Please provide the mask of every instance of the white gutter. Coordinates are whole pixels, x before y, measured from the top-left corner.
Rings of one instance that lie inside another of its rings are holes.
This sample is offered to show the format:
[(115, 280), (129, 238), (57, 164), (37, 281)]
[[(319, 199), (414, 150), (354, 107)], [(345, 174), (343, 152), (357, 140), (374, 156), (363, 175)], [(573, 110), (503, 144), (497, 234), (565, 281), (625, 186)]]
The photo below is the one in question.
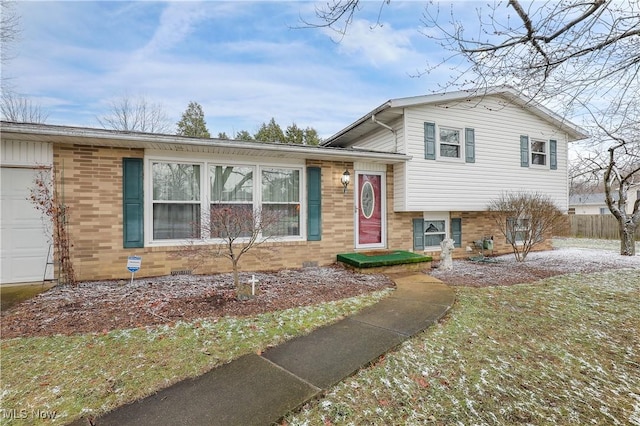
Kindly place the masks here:
[(394, 136), (394, 143), (395, 149), (394, 147), (394, 152), (398, 152), (397, 139), (397, 132), (390, 126), (384, 123), (377, 120), (375, 114), (372, 114), (371, 117), (372, 122), (392, 132)]

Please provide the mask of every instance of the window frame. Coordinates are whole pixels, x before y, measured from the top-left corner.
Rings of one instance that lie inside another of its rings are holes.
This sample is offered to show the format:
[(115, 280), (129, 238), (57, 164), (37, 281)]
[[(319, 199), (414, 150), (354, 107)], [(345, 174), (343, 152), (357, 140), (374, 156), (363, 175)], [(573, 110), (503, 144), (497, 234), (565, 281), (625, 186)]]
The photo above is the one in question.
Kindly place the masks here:
[[(218, 244), (226, 242), (224, 238), (213, 238), (209, 235), (202, 235), (198, 238), (155, 239), (153, 233), (154, 220), (153, 215), (153, 206), (156, 201), (153, 197), (153, 163), (172, 163), (200, 165), (200, 189), (199, 194), (200, 200), (192, 203), (200, 205), (200, 223), (205, 223), (208, 210), (215, 204), (249, 204), (223, 201), (219, 202), (212, 201), (212, 186), (210, 168), (217, 166), (248, 167), (252, 168), (254, 173), (252, 185), (253, 191), (253, 199), (252, 204), (254, 211), (262, 207), (262, 197), (261, 178), (263, 169), (282, 169), (298, 171), (298, 220), (299, 224), (297, 235), (283, 236), (273, 236), (265, 237), (275, 241), (306, 241), (306, 187), (305, 165), (303, 161), (266, 161), (253, 157), (241, 160), (220, 156), (195, 159), (190, 156), (166, 156), (161, 153), (151, 153), (144, 158), (144, 185), (145, 189), (144, 200), (144, 247), (163, 246), (174, 246), (190, 241), (200, 244)], [(237, 241), (242, 242), (244, 238)], [(262, 234), (259, 239), (263, 239)]]
[[(536, 139), (530, 138), (529, 143), (529, 147), (530, 151), (529, 156), (530, 165), (534, 167), (546, 168), (550, 168), (549, 159), (550, 155), (549, 149), (550, 141), (548, 140)], [(543, 144), (544, 148), (544, 151), (534, 151), (534, 144)], [(534, 158), (542, 158), (544, 162), (541, 164), (534, 161)]]
[[(300, 183), (302, 179), (302, 171), (296, 168), (280, 167), (260, 167), (260, 172), (261, 200), (260, 207), (263, 212), (266, 206), (286, 206), (287, 208), (291, 206), (298, 206), (297, 211), (297, 221), (298, 237), (300, 235), (302, 224), (301, 209), (302, 211), (302, 192)], [(281, 201), (265, 200), (264, 193), (263, 179), (265, 170), (287, 170), (297, 172), (298, 186), (297, 197), (297, 201)], [(291, 237), (296, 235), (270, 235), (269, 238), (276, 238)]]
[[(150, 190), (146, 193), (150, 194), (150, 209), (146, 209), (150, 212), (150, 219), (149, 233), (145, 232), (152, 240), (157, 241), (182, 240), (182, 238), (160, 238), (156, 239), (154, 222), (155, 210), (155, 205), (193, 205), (200, 206), (199, 215), (198, 213), (199, 222), (198, 227), (202, 222), (202, 217), (203, 213), (202, 209), (203, 189), (202, 180), (203, 182), (203, 165), (201, 162), (185, 161), (173, 161), (151, 160), (148, 167), (150, 175)], [(154, 182), (153, 178), (154, 174), (154, 164), (171, 164), (197, 166), (199, 167), (199, 185), (197, 199), (193, 200), (164, 200), (155, 198)]]
[[(450, 161), (465, 161), (465, 154), (464, 150), (465, 140), (464, 129), (456, 126), (438, 125), (437, 128), (437, 155), (439, 159)], [(457, 132), (458, 136), (458, 143), (456, 144), (444, 142), (441, 140), (443, 130), (453, 131)], [(442, 148), (443, 144), (445, 146), (458, 147), (458, 156), (450, 156), (442, 155)]]
[[(507, 229), (507, 236), (506, 240), (508, 244), (512, 244), (511, 239), (515, 237), (515, 245), (524, 245), (528, 238), (531, 231), (531, 220), (527, 217), (510, 217), (506, 219), (507, 223), (506, 225)], [(515, 229), (512, 229), (508, 222), (515, 221)], [(510, 237), (509, 235), (513, 230), (514, 234), (514, 237)], [(524, 232), (524, 238), (518, 238), (518, 235), (522, 235)], [(526, 225), (521, 224), (526, 222)]]
[(448, 212), (423, 212), (423, 225), (424, 251), (427, 252), (441, 251), (441, 246), (439, 243), (437, 246), (433, 245), (427, 245), (427, 222), (435, 222), (439, 221), (444, 222), (444, 232), (434, 233), (429, 234), (432, 235), (444, 235), (443, 239), (452, 238), (451, 233), (451, 219)]

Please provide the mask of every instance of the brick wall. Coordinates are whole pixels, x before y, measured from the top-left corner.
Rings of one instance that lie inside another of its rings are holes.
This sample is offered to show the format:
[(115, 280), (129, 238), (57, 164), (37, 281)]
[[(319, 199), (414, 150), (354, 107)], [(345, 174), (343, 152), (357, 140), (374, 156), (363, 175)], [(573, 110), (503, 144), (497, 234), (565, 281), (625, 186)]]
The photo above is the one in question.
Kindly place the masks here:
[[(78, 280), (123, 279), (131, 277), (126, 268), (127, 256), (142, 255), (142, 267), (136, 277), (166, 275), (175, 270), (193, 269), (193, 262), (181, 255), (183, 247), (152, 247), (123, 249), (122, 178), (122, 159), (126, 157), (144, 158), (144, 150), (73, 145), (55, 145), (54, 150), (54, 162), (63, 183), (65, 202), (70, 207), (70, 221), (69, 228), (72, 244), (71, 254)], [(353, 170), (353, 164), (348, 162), (308, 161), (307, 166), (321, 167), (322, 183), (322, 241), (268, 242), (246, 253), (240, 261), (240, 270), (274, 270), (284, 268), (298, 268), (306, 264), (326, 265), (335, 262), (336, 253), (353, 251), (354, 243), (353, 214), (353, 185), (345, 195), (339, 180), (345, 168)], [(210, 261), (198, 266), (194, 273), (229, 272), (232, 264), (227, 259), (212, 257)], [(411, 238), (411, 226), (402, 233), (393, 231), (393, 242)], [(398, 228), (393, 222), (389, 227), (390, 232)]]
[[(463, 258), (480, 254), (480, 249), (475, 247), (474, 241), (493, 236), (494, 247), (493, 251), (485, 250), (485, 255), (494, 254), (499, 255), (512, 253), (512, 248), (500, 231), (497, 226), (489, 216), (487, 212), (479, 211), (481, 212), (450, 212), (450, 218), (461, 218), (462, 222), (462, 244), (460, 248), (456, 248), (453, 253), (453, 258)], [(546, 241), (534, 247), (534, 251), (551, 249), (551, 235), (548, 235)], [(440, 251), (436, 252), (424, 252), (434, 257), (434, 259), (439, 259)], [(472, 251), (468, 252), (466, 247), (470, 247)]]
[[(194, 269), (194, 263), (183, 256), (182, 247), (152, 247), (128, 249), (123, 248), (122, 177), (122, 158), (143, 158), (145, 150), (57, 144), (54, 148), (54, 163), (61, 181), (60, 192), (70, 209), (69, 230), (72, 244), (71, 253), (78, 280), (123, 279), (131, 277), (126, 268), (127, 256), (142, 255), (142, 269), (135, 275), (139, 277), (166, 275), (172, 271)], [(322, 241), (298, 241), (266, 243), (246, 253), (239, 263), (242, 271), (300, 268), (304, 265), (326, 265), (334, 262), (337, 253), (354, 251), (354, 209), (353, 182), (345, 195), (339, 179), (345, 169), (353, 170), (353, 163), (309, 160), (307, 166), (321, 167), (322, 189)], [(485, 212), (451, 212), (451, 218), (462, 218), (462, 248), (455, 250), (454, 257), (468, 257), (467, 246), (473, 247), (473, 241), (489, 235), (494, 235), (494, 253), (510, 253), (511, 249)], [(389, 249), (413, 250), (413, 218), (422, 218), (422, 212), (400, 213), (393, 212), (393, 179), (392, 166), (387, 167), (387, 236)], [(231, 270), (230, 260), (213, 256), (209, 261), (197, 267), (195, 273), (227, 272)], [(538, 248), (550, 249), (550, 241)], [(428, 253), (438, 260), (439, 252)]]

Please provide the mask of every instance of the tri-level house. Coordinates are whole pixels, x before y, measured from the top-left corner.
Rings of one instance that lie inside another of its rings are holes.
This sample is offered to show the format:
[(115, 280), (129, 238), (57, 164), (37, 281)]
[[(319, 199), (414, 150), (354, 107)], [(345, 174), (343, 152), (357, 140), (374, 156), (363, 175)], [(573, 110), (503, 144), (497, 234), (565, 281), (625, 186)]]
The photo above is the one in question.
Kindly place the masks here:
[[(483, 93), (463, 92), (389, 100), (316, 147), (175, 136), (37, 124), (1, 122), (1, 270), (0, 283), (39, 281), (53, 270), (47, 267), (50, 244), (39, 213), (28, 200), (38, 169), (55, 170), (56, 188), (68, 211), (68, 230), (72, 245), (70, 255), (78, 280), (129, 278), (128, 256), (143, 257), (138, 276), (155, 276), (191, 270), (194, 266), (181, 254), (188, 241), (213, 245), (224, 243), (214, 230), (204, 227), (194, 234), (194, 224), (204, 223), (210, 210), (223, 207), (232, 212), (250, 209), (279, 213), (279, 223), (269, 229), (269, 241), (246, 254), (241, 263), (242, 270), (268, 270), (332, 264), (338, 253), (402, 249), (437, 255), (441, 240), (450, 236), (456, 241), (456, 256), (466, 256), (466, 247), (483, 236), (495, 235), (495, 253), (507, 253), (509, 248), (485, 213), (487, 203), (504, 191), (538, 191), (550, 195), (564, 212), (568, 204), (567, 143), (586, 137), (585, 132), (546, 109), (526, 101), (507, 89), (494, 89)], [(198, 265), (194, 273), (228, 272), (232, 266), (226, 259), (212, 257), (207, 263)]]
[[(443, 238), (452, 238), (459, 249), (454, 252), (456, 256), (463, 256), (465, 252), (477, 249), (474, 243), (494, 236), (494, 251), (498, 253), (509, 251), (507, 243), (486, 213), (487, 204), (507, 191), (539, 192), (549, 196), (565, 214), (568, 208), (568, 143), (588, 137), (586, 132), (547, 109), (521, 97), (513, 90), (506, 88), (493, 88), (479, 92), (467, 91), (394, 99), (385, 102), (325, 141), (324, 146), (398, 153), (412, 157), (409, 161), (394, 165), (393, 170), (371, 169), (355, 166), (356, 209), (354, 227), (356, 249), (385, 247), (389, 246), (388, 238), (399, 232), (405, 235), (412, 230), (412, 244), (405, 240), (403, 246), (410, 245), (413, 250), (437, 255)], [(380, 200), (377, 206), (382, 212), (391, 211), (397, 216), (410, 216), (412, 220), (388, 228), (382, 220), (375, 238), (371, 238), (371, 221), (377, 217), (368, 218), (370, 198)], [(372, 185), (374, 196), (369, 195)]]

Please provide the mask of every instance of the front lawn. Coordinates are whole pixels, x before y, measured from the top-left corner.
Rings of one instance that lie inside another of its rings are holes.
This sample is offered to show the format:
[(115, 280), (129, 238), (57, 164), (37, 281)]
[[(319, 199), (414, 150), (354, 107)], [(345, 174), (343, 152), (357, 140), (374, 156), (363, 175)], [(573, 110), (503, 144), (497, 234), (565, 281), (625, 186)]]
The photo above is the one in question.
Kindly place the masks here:
[(338, 320), (378, 301), (392, 290), (388, 289), (338, 301), (239, 318), (233, 317), (192, 321), (144, 328), (117, 330), (100, 334), (86, 334), (70, 336), (26, 337), (1, 340), (2, 398), (0, 424), (43, 424), (36, 416), (55, 413), (54, 423), (62, 424), (70, 422), (84, 414), (97, 415), (147, 395), (187, 377), (194, 377), (245, 354), (258, 352), (296, 336), (308, 333), (313, 329)]
[(640, 424), (640, 269), (632, 268), (585, 274), (573, 274), (551, 277), (535, 283), (501, 287), (456, 287), (457, 303), (444, 321), (409, 340), (377, 363), (334, 387), (324, 398), (306, 405), (300, 412), (287, 416), (283, 424), (296, 425), (352, 424), (393, 425), (496, 425), (530, 424), (535, 425)]

